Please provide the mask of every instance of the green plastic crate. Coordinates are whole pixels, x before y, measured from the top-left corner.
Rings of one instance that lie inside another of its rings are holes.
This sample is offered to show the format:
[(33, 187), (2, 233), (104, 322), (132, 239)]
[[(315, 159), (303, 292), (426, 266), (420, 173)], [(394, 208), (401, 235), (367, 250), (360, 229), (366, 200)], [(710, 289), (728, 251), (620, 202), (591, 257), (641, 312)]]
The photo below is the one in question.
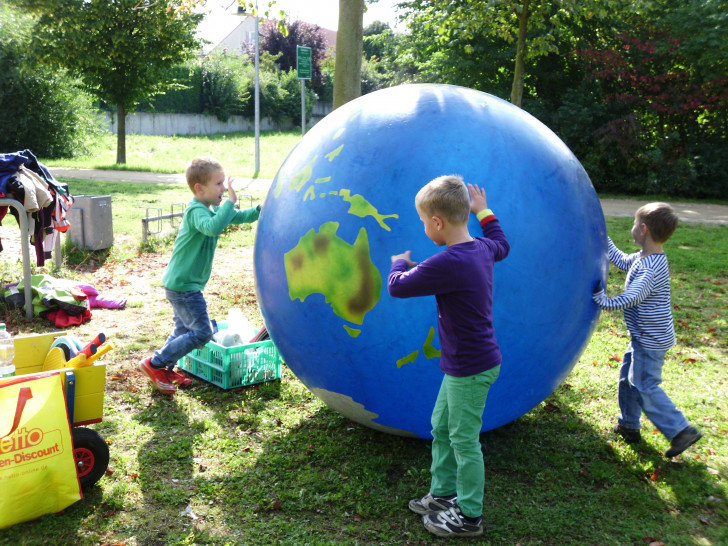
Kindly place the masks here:
[(281, 378), (281, 357), (271, 339), (260, 342), (232, 347), (225, 347), (212, 341), (207, 343), (203, 348), (194, 350), (178, 361), (178, 368), (227, 390)]

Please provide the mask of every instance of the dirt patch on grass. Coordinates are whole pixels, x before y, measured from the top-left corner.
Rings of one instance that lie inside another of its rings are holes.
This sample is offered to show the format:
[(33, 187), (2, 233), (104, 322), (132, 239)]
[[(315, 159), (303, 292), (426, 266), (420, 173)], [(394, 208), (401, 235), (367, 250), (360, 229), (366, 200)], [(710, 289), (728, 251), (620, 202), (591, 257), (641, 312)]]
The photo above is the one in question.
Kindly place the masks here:
[[(92, 339), (101, 331), (115, 348), (102, 358), (107, 367), (107, 393), (121, 389), (147, 389), (148, 381), (137, 369), (137, 363), (160, 347), (173, 328), (171, 308), (165, 297), (161, 279), (171, 253), (171, 247), (159, 253), (143, 253), (124, 261), (109, 260), (98, 264), (92, 259), (68, 271), (68, 277), (96, 288), (103, 297), (111, 299), (127, 299), (125, 309), (91, 308), (92, 318), (89, 322), (62, 330), (54, 327), (46, 318), (37, 317), (28, 322), (20, 311), (7, 312), (5, 318), (12, 336), (54, 332), (59, 334), (64, 331), (84, 342)], [(210, 318), (225, 319), (228, 307), (241, 306), (251, 321), (261, 325), (254, 291), (253, 248), (228, 246), (217, 250), (211, 278), (205, 290)]]

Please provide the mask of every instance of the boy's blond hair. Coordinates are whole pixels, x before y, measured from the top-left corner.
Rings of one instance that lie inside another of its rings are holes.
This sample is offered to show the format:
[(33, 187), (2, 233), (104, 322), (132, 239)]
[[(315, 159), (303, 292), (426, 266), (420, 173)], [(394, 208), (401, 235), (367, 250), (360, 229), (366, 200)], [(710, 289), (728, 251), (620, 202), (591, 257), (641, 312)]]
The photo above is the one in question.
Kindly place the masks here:
[(442, 216), (449, 222), (453, 224), (462, 224), (467, 223), (470, 213), (470, 201), (468, 189), (460, 175), (445, 175), (433, 180), (420, 189), (415, 198), (415, 207), (428, 216)]
[(191, 160), (187, 165), (185, 170), (185, 174), (188, 185), (192, 192), (196, 192), (194, 188), (195, 184), (206, 185), (211, 179), (213, 174), (220, 171), (224, 171), (222, 164), (212, 157), (198, 157)]
[(635, 215), (638, 220), (646, 225), (653, 240), (658, 243), (663, 243), (667, 241), (677, 228), (678, 222), (678, 216), (674, 209), (668, 204), (663, 202), (653, 202), (645, 205), (639, 208)]

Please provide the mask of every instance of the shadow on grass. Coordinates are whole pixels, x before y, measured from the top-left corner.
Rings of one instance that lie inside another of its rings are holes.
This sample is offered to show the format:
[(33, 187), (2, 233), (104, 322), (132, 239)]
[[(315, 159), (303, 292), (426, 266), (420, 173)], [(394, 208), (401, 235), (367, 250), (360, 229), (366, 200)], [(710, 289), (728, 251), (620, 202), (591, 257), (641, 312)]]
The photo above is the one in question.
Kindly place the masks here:
[[(114, 505), (113, 494), (102, 500), (97, 486), (61, 517), (47, 516), (35, 522), (34, 535), (61, 536), (66, 542), (83, 538), (82, 524), (85, 518), (102, 518), (105, 511), (114, 516), (114, 538), (134, 536), (144, 544), (195, 543), (332, 543), (415, 544), (432, 542), (417, 516), (407, 510), (407, 501), (426, 492), (429, 485), (430, 442), (383, 434), (357, 424), (315, 401), (296, 381), (275, 381), (227, 392), (198, 380), (184, 395), (170, 397), (154, 393), (149, 404), (132, 416), (144, 438), (127, 473), (137, 465), (141, 495), (133, 506)], [(667, 443), (663, 438), (649, 436), (634, 450), (609, 431), (596, 429), (581, 417), (579, 395), (562, 386), (548, 400), (518, 420), (482, 435), (486, 468), (485, 511), (486, 535), (472, 542), (496, 544), (639, 544), (650, 538), (668, 543), (717, 543), (726, 522), (725, 499), (705, 464), (688, 458), (669, 463), (661, 454)], [(197, 519), (181, 515), (189, 505)]]
[[(581, 419), (578, 396), (561, 386), (547, 401), (513, 423), (485, 434), (486, 446), (484, 452), (487, 470), (486, 499), (493, 501), (494, 511), (486, 516), (492, 525), (491, 536), (495, 541), (522, 542), (553, 540), (557, 543), (639, 543), (648, 538), (666, 541), (681, 533), (688, 542), (707, 533), (715, 539), (715, 530), (726, 523), (725, 499), (715, 477), (704, 463), (687, 458), (674, 462), (665, 459), (662, 450), (670, 445), (663, 437), (649, 437), (634, 447), (626, 444), (610, 430), (598, 430)], [(695, 511), (696, 507), (706, 515), (706, 524), (695, 518), (681, 518), (683, 511)]]
[[(277, 381), (241, 393), (245, 411), (219, 406), (214, 417), (223, 428), (233, 422), (236, 428), (251, 440), (238, 465), (231, 465), (231, 472), (215, 483), (215, 501), (225, 503), (225, 529), (237, 529), (241, 540), (251, 531), (262, 539), (294, 541), (390, 541), (394, 533), (403, 542), (429, 541), (430, 536), (407, 508), (407, 501), (426, 492), (429, 486), (430, 442), (391, 436), (363, 427), (324, 407), (306, 416), (291, 430), (266, 409), (283, 394)], [(608, 431), (595, 430), (569, 407), (569, 398), (555, 394), (549, 401), (515, 422), (482, 435), (486, 468), (485, 515), (488, 539), (494, 543), (539, 542), (568, 543), (636, 543), (647, 537), (659, 538), (676, 531), (676, 514), (683, 508), (704, 504), (714, 494), (717, 507), (724, 500), (704, 464), (689, 461), (667, 462), (650, 441), (633, 452)], [(655, 486), (657, 479), (671, 490), (675, 500), (666, 500)], [(725, 522), (725, 515), (706, 507), (708, 518)], [(701, 535), (703, 528), (689, 529), (677, 522), (681, 533)], [(282, 429), (280, 434), (270, 432), (271, 425)], [(208, 530), (197, 536), (213, 539)]]

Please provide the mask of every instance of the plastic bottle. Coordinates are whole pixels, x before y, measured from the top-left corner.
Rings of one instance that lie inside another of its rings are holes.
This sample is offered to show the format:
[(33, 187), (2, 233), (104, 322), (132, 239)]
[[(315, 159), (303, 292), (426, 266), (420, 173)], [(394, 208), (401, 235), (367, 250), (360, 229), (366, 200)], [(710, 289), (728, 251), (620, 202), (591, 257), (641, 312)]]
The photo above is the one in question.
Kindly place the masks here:
[(15, 375), (15, 366), (13, 361), (14, 357), (14, 342), (11, 336), (7, 331), (5, 323), (0, 323), (0, 377), (9, 377)]
[(234, 332), (239, 335), (241, 340), (240, 344), (247, 344), (251, 338), (255, 336), (256, 332), (243, 313), (242, 309), (238, 308), (232, 308), (228, 310), (227, 325), (228, 332)]

